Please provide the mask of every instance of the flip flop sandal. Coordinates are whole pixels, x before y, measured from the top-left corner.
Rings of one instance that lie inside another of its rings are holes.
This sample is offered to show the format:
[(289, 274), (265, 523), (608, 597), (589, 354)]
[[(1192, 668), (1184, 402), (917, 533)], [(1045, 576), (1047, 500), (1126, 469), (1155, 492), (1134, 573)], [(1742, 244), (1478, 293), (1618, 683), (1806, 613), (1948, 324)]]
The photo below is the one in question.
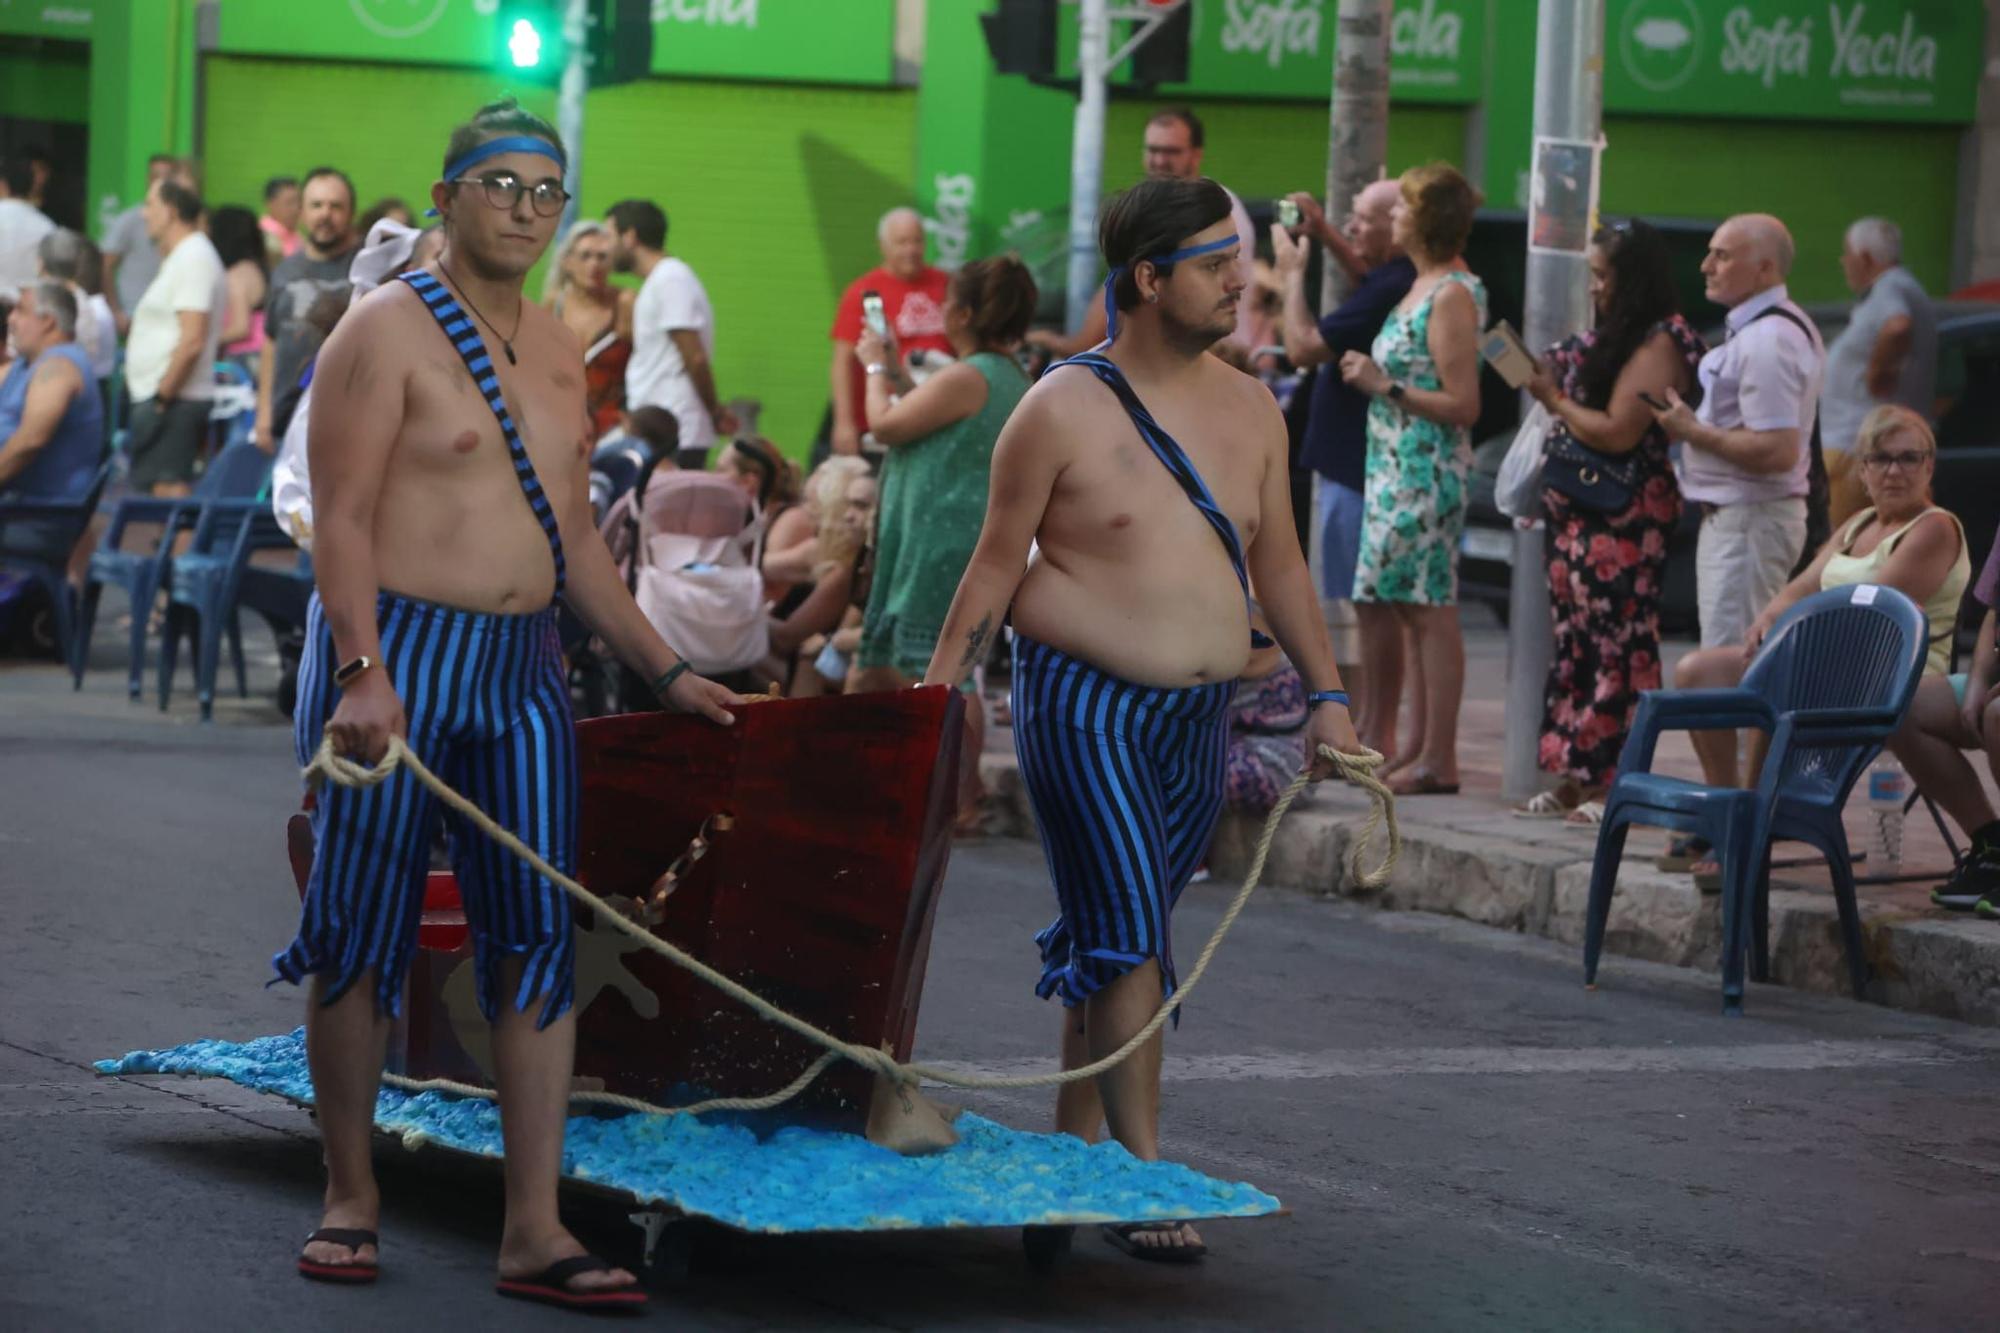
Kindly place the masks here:
[(1537, 794), (1522, 804), (1514, 807), (1511, 812), (1514, 816), (1526, 819), (1563, 819), (1575, 808), (1565, 803), (1557, 790), (1548, 790)]
[(1148, 1245), (1137, 1242), (1134, 1237), (1143, 1233), (1177, 1232), (1186, 1223), (1175, 1221), (1160, 1221), (1125, 1224), (1106, 1224), (1100, 1227), (1105, 1240), (1131, 1257), (1142, 1261), (1173, 1264), (1190, 1264), (1200, 1261), (1208, 1252), (1206, 1244), (1182, 1245)]
[(1705, 838), (1687, 836), (1672, 838), (1666, 852), (1654, 860), (1656, 868), (1667, 873), (1682, 873), (1692, 870), (1696, 863), (1708, 857), (1713, 849)]
[(1591, 800), (1585, 800), (1569, 811), (1564, 819), (1565, 824), (1579, 826), (1600, 826), (1605, 814), (1605, 808), (1602, 802)]
[[(374, 1262), (327, 1263), (306, 1258), (302, 1251), (296, 1263), (300, 1275), (312, 1280), (331, 1283), (359, 1285), (375, 1282), (380, 1274), (378, 1264)], [(364, 1246), (379, 1246), (377, 1231), (364, 1229), (327, 1227), (317, 1230), (306, 1237), (305, 1245), (321, 1242), (343, 1246), (356, 1253)]]
[(1457, 795), (1460, 791), (1460, 783), (1444, 783), (1433, 773), (1427, 770), (1418, 770), (1407, 786), (1390, 785), (1391, 793), (1398, 796)]
[(568, 1287), (569, 1280), (584, 1274), (611, 1270), (615, 1266), (594, 1255), (584, 1254), (558, 1261), (536, 1275), (518, 1278), (500, 1278), (495, 1289), (500, 1295), (581, 1311), (639, 1311), (649, 1302), (649, 1296), (636, 1281), (609, 1287), (579, 1290)]
[[(1723, 873), (1719, 865), (1712, 857), (1705, 857), (1690, 868), (1693, 872), (1694, 881), (1698, 891), (1704, 894), (1718, 894), (1722, 892), (1723, 884)], [(1713, 866), (1713, 869), (1702, 869), (1698, 866)]]

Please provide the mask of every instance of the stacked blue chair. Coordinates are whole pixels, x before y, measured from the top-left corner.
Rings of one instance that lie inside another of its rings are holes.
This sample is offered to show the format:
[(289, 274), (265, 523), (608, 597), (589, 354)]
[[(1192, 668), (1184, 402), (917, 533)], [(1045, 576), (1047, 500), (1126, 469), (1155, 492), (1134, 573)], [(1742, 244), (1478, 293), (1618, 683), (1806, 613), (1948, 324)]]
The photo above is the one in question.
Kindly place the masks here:
[[(1868, 977), (1850, 854), (1840, 815), (1852, 787), (1896, 728), (1910, 705), (1923, 670), (1928, 628), (1922, 612), (1907, 596), (1887, 586), (1860, 585), (1822, 590), (1799, 603), (1776, 623), (1738, 688), (1644, 693), (1605, 806), (1593, 867), (1584, 953), (1586, 983), (1595, 984), (1615, 883), (1630, 825), (1638, 822), (1707, 838), (1723, 868), (1721, 960), (1725, 1014), (1741, 1014), (1746, 944), (1755, 929), (1758, 980), (1768, 980), (1768, 861), (1773, 840), (1803, 840), (1823, 852), (1831, 870), (1854, 993), (1863, 995)], [(1649, 772), (1661, 732), (1747, 728), (1765, 731), (1771, 740), (1756, 787), (1749, 790), (1715, 788)]]
[(78, 619), (76, 595), (67, 573), (71, 555), (87, 530), (112, 471), (109, 461), (99, 467), (85, 496), (72, 502), (0, 497), (0, 562), (30, 576), (49, 598), (53, 610), (56, 633), (72, 671), (78, 670), (75, 623)]
[(211, 720), (222, 641), (227, 636), (239, 696), (247, 696), (247, 679), (238, 612), (239, 593), (246, 569), (257, 550), (292, 547), (265, 500), (214, 500), (203, 507), (188, 548), (174, 558), (164, 584), (169, 593), (158, 675), (159, 707), (167, 709), (181, 638), (190, 638), (195, 646), (194, 669), (202, 720)]
[[(91, 559), (75, 627), (75, 644), (69, 655), (74, 684), (80, 690), (88, 661), (97, 608), (106, 583), (124, 588), (130, 605), (128, 692), (134, 701), (141, 695), (148, 623), (155, 598), (166, 578), (175, 539), (197, 521), (204, 505), (218, 500), (255, 498), (265, 485), (273, 459), (255, 446), (245, 443), (226, 448), (210, 462), (188, 498), (125, 497), (119, 501), (111, 522)], [(144, 551), (121, 550), (128, 526), (135, 522), (162, 525), (157, 547)]]

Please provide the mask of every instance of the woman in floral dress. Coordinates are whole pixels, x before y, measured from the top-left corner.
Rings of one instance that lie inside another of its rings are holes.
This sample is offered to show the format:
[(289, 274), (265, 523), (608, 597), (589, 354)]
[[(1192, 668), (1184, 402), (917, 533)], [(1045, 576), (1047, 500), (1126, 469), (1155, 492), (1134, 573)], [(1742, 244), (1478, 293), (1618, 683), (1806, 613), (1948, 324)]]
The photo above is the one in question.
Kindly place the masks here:
[[(1414, 263), (1418, 274), (1407, 298), (1390, 314), (1368, 355), (1350, 351), (1340, 361), (1343, 379), (1371, 397), (1363, 520), (1354, 587), (1362, 671), (1357, 728), (1365, 744), (1394, 759), (1385, 780), (1398, 795), (1449, 794), (1458, 791), (1456, 733), (1464, 676), (1464, 645), (1457, 607), (1457, 563), (1471, 462), (1470, 431), (1480, 412), (1478, 339), (1486, 318), (1485, 288), (1461, 258), (1481, 195), (1455, 168), (1436, 163), (1404, 172), (1392, 217), (1393, 239)], [(1422, 667), (1414, 710), (1414, 735), (1401, 751), (1395, 745), (1408, 631)]]
[(1549, 349), (1529, 390), (1555, 417), (1552, 443), (1562, 436), (1607, 456), (1632, 460), (1630, 499), (1612, 510), (1576, 497), (1556, 483), (1554, 465), (1544, 472), (1543, 508), (1555, 638), (1538, 762), (1560, 782), (1517, 809), (1525, 816), (1597, 823), (1640, 692), (1662, 686), (1658, 621), (1665, 557), (1683, 507), (1662, 433), (1646, 400), (1664, 401), (1669, 387), (1691, 402), (1699, 400), (1698, 365), (1707, 348), (1681, 316), (1667, 248), (1656, 230), (1634, 220), (1598, 231), (1588, 255), (1597, 326)]

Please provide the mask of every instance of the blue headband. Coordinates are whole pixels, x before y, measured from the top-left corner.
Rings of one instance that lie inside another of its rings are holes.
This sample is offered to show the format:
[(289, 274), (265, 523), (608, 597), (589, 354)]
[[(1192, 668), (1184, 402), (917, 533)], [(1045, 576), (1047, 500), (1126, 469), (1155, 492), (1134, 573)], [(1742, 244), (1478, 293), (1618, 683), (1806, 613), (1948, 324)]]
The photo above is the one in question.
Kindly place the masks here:
[[(514, 152), (532, 153), (547, 157), (566, 170), (566, 164), (554, 145), (542, 138), (522, 135), (512, 135), (486, 141), (445, 167), (443, 177), (446, 182), (455, 181), (471, 168), (493, 157)], [(426, 217), (438, 217), (438, 211), (434, 208), (426, 211)]]
[(1117, 309), (1114, 294), (1115, 282), (1120, 275), (1135, 268), (1137, 263), (1146, 262), (1162, 267), (1238, 244), (1241, 237), (1233, 235), (1202, 245), (1185, 248), (1161, 255), (1144, 256), (1129, 264), (1116, 267), (1108, 274), (1103, 289), (1103, 299), (1107, 320), (1107, 341), (1115, 339), (1117, 328)]

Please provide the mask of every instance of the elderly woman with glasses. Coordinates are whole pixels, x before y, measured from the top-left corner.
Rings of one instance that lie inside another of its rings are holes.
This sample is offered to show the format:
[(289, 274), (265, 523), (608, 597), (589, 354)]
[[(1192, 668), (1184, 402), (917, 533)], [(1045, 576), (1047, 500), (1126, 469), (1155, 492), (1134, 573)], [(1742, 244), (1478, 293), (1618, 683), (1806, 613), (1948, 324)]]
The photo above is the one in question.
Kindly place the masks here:
[[(1682, 660), (1674, 675), (1678, 689), (1724, 687), (1737, 685), (1775, 622), (1800, 600), (1821, 589), (1866, 583), (1895, 587), (1923, 608), (1931, 631), (1925, 677), (1945, 681), (1960, 601), (1971, 571), (1963, 526), (1954, 514), (1933, 504), (1931, 491), (1936, 449), (1933, 433), (1922, 417), (1902, 406), (1884, 405), (1868, 413), (1858, 433), (1854, 451), (1871, 504), (1846, 521), (1822, 547), (1811, 564), (1780, 591), (1748, 629), (1744, 645), (1701, 650)], [(1702, 888), (1719, 887), (1719, 865), (1706, 858), (1692, 867)], [(1750, 767), (1753, 775), (1762, 751), (1754, 751)]]

